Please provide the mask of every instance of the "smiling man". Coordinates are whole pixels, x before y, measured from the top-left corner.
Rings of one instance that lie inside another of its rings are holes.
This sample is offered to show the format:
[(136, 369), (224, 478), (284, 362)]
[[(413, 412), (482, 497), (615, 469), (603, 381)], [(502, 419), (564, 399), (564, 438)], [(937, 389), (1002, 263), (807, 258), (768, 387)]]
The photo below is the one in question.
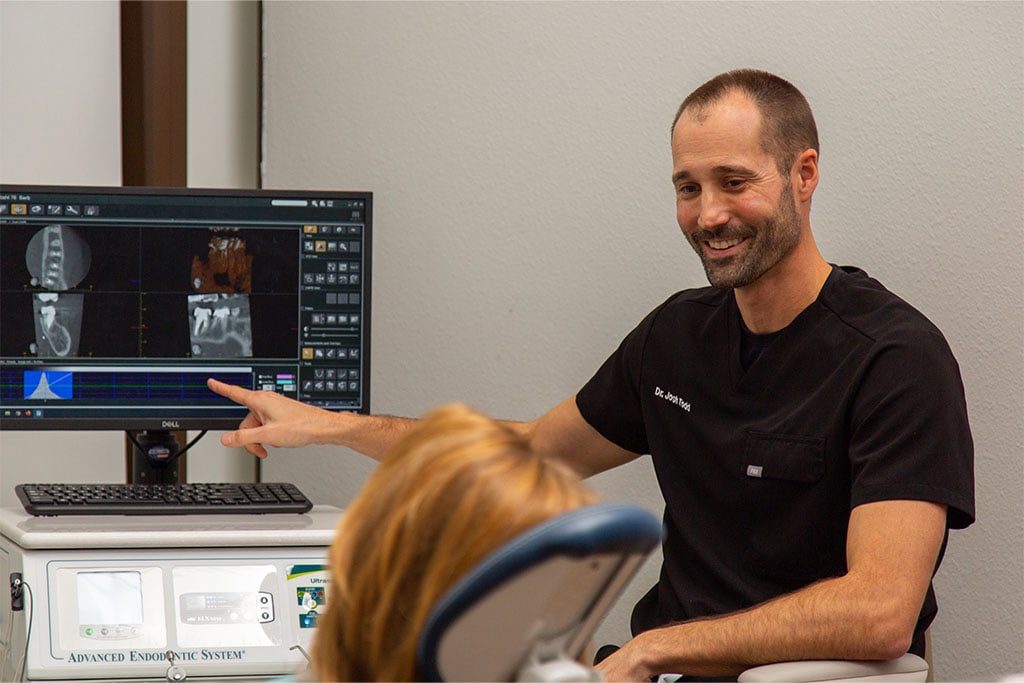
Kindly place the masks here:
[[(681, 105), (672, 129), (673, 180), (680, 228), (702, 262), (712, 287), (679, 292), (648, 316), (575, 398), (583, 419), (606, 438), (630, 452), (651, 454), (666, 503), (665, 559), (660, 582), (636, 607), (632, 623), (635, 638), (600, 666), (609, 679), (640, 680), (659, 672), (676, 671), (701, 677), (734, 675), (747, 666), (770, 661), (806, 659), (883, 659), (924, 652), (924, 631), (937, 612), (931, 578), (941, 558), (947, 528), (967, 526), (973, 519), (973, 450), (959, 370), (940, 332), (919, 313), (858, 269), (833, 267), (819, 254), (810, 225), (811, 200), (818, 183), (818, 136), (809, 104), (794, 86), (772, 74), (747, 70), (725, 73), (698, 88)], [(684, 413), (662, 396), (679, 395), (688, 407)]]
[[(752, 72), (735, 72), (703, 86), (683, 102), (673, 126), (672, 142), (678, 223), (702, 262), (710, 284), (720, 289), (735, 289), (741, 308), (785, 308), (774, 321), (754, 321), (753, 310), (743, 318), (753, 332), (771, 332), (786, 326), (817, 294), (831, 270), (816, 248), (810, 225), (810, 201), (818, 181), (818, 139), (813, 117), (804, 97), (766, 76), (756, 79)], [(777, 119), (764, 120), (762, 107)]]
[[(809, 105), (795, 86), (768, 72), (742, 70), (719, 75), (693, 92), (680, 107), (672, 131), (673, 180), (679, 227), (702, 261), (711, 286), (679, 291), (646, 316), (580, 391), (532, 423), (512, 423), (538, 452), (563, 460), (585, 476), (649, 455), (665, 500), (663, 562), (659, 581), (634, 608), (633, 639), (597, 666), (609, 680), (644, 680), (667, 671), (699, 677), (732, 676), (753, 665), (798, 659), (885, 659), (924, 651), (924, 633), (937, 611), (931, 580), (941, 558), (949, 529), (967, 527), (974, 519), (973, 448), (959, 368), (943, 336), (925, 317), (859, 269), (828, 264), (815, 245), (810, 222), (811, 199), (818, 183), (818, 136)], [(211, 388), (250, 407), (250, 415), (221, 441), (266, 457), (265, 444), (284, 446), (334, 442), (381, 459), (413, 421), (402, 418), (329, 413), (271, 394), (211, 382)]]

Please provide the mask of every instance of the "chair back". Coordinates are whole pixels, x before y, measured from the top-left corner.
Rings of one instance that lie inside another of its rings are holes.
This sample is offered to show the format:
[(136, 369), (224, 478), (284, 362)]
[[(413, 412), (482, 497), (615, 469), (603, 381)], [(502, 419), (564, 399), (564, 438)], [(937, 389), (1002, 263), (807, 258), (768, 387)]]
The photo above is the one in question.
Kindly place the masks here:
[(427, 680), (464, 681), (515, 681), (524, 677), (536, 680), (543, 672), (560, 670), (551, 663), (574, 665), (601, 621), (648, 555), (661, 542), (661, 522), (644, 508), (626, 504), (599, 504), (570, 511), (532, 528), (495, 551), (455, 585), (435, 607), (425, 625), (417, 650), (420, 670)]

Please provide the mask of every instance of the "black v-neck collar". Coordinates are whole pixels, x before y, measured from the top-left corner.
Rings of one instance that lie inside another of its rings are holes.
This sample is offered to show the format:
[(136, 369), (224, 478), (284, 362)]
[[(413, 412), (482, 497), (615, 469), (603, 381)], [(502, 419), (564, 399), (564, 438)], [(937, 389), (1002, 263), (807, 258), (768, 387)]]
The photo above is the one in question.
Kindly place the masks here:
[(820, 302), (822, 294), (836, 275), (837, 270), (834, 266), (816, 300), (810, 304), (786, 327), (769, 335), (754, 335), (771, 337), (770, 341), (746, 371), (743, 366), (742, 351), (742, 338), (745, 327), (736, 302), (735, 292), (730, 291), (725, 299), (728, 312), (728, 334), (730, 373), (733, 389), (741, 395), (757, 396), (772, 386), (779, 371), (795, 372), (797, 368), (783, 368), (786, 358), (791, 360), (794, 345), (809, 334), (821, 321), (825, 308)]
[(739, 322), (740, 354), (741, 366), (744, 372), (748, 371), (769, 346), (781, 335), (782, 330), (766, 334), (756, 334), (749, 330), (741, 316), (739, 316)]

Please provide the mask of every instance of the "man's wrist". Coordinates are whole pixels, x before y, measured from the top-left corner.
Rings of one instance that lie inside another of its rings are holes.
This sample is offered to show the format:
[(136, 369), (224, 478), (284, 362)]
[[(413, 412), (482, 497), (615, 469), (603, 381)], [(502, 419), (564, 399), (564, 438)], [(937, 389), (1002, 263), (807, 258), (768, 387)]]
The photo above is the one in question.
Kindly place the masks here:
[(631, 668), (641, 677), (637, 680), (645, 680), (663, 673), (685, 673), (677, 670), (679, 658), (676, 645), (679, 639), (676, 633), (669, 633), (669, 628), (659, 628), (640, 633), (625, 645), (623, 649), (627, 650)]

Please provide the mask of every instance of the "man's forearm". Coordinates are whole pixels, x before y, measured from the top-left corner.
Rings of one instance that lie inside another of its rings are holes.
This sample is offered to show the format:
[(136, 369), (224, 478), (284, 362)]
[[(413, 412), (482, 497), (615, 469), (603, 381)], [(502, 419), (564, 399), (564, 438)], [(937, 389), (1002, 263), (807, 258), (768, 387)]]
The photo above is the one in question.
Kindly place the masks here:
[[(500, 424), (521, 435), (535, 453), (562, 461), (584, 477), (606, 470), (636, 458), (636, 454), (624, 450), (606, 440), (584, 421), (576, 407), (574, 398), (569, 398), (538, 419), (528, 422), (499, 420)], [(320, 411), (307, 416), (313, 422), (298, 427), (299, 432), (312, 435), (314, 443), (339, 445), (352, 449), (378, 460), (383, 459), (405, 433), (417, 423), (418, 419), (380, 415), (368, 415)]]
[(847, 538), (848, 574), (827, 579), (740, 612), (668, 626), (640, 634), (599, 666), (609, 680), (644, 680), (657, 673), (680, 673), (701, 676), (734, 675), (749, 667), (772, 662), (811, 659), (892, 659), (908, 651), (944, 535), (946, 507), (925, 501), (893, 500), (860, 505), (853, 510)]
[(323, 425), (318, 441), (323, 444), (340, 445), (364, 454), (378, 461), (382, 460), (405, 434), (410, 429), (417, 423), (418, 419), (384, 415), (366, 415), (346, 413), (338, 413), (331, 423)]
[[(336, 413), (335, 419), (319, 428), (318, 443), (343, 446), (364, 454), (379, 461), (385, 457), (402, 437), (419, 422), (419, 418), (412, 418), (387, 415), (368, 415), (348, 413)], [(499, 420), (500, 424), (522, 435), (524, 439), (530, 441), (529, 423)]]
[(819, 658), (836, 659), (881, 659), (899, 656), (909, 649), (909, 635), (880, 613), (884, 600), (860, 590), (860, 600), (852, 600), (843, 577), (820, 582), (794, 593), (747, 610), (719, 617), (691, 621), (645, 632), (626, 645), (617, 655), (625, 657), (624, 668), (634, 668), (641, 676), (628, 675), (624, 678), (639, 680), (650, 675), (669, 672), (700, 676), (731, 676), (753, 666), (771, 662)]

